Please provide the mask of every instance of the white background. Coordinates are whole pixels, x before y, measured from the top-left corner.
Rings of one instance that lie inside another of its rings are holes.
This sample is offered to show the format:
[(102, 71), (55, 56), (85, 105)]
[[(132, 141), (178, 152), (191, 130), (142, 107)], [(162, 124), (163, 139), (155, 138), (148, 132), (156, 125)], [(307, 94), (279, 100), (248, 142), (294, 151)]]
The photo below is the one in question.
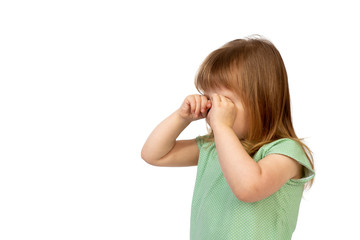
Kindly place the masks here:
[[(159, 122), (178, 108), (186, 95), (196, 93), (193, 82), (197, 68), (210, 52), (231, 40), (259, 33), (272, 41), (282, 54), (288, 71), (291, 93), (294, 123), (298, 136), (305, 137), (314, 154), (317, 174), (313, 188), (305, 193), (293, 239), (359, 239), (358, 222), (360, 196), (358, 192), (359, 150), (359, 63), (360, 45), (358, 4), (354, 1), (154, 1), (12, 1), (0, 2), (0, 240), (19, 239), (189, 239), (190, 211), (196, 168), (158, 168), (147, 165), (140, 157), (141, 148), (148, 135)], [(194, 122), (183, 134), (181, 138), (191, 138), (206, 133), (205, 122)]]

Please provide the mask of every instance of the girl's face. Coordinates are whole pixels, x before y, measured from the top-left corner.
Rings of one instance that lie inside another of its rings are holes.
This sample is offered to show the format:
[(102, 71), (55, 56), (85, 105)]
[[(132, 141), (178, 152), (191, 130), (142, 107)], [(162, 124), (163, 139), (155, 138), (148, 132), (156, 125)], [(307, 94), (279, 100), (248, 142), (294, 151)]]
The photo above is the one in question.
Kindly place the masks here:
[(239, 139), (244, 139), (247, 135), (249, 127), (248, 123), (248, 119), (245, 113), (244, 107), (240, 98), (233, 92), (227, 89), (223, 88), (207, 91), (205, 91), (204, 94), (206, 96), (210, 99), (211, 95), (215, 93), (219, 95), (221, 95), (229, 99), (234, 103), (236, 111), (236, 115), (233, 126), (233, 129), (235, 133)]

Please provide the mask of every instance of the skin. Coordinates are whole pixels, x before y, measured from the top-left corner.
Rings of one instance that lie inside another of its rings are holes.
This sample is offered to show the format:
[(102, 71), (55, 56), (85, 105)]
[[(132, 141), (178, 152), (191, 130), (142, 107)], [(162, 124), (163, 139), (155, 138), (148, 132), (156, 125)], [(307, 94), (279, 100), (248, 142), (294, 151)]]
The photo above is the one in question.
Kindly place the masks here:
[(271, 195), (277, 191), (291, 178), (300, 178), (302, 174), (302, 166), (292, 158), (279, 154), (271, 154), (256, 162), (249, 156), (238, 139), (245, 138), (248, 130), (248, 123), (241, 100), (232, 92), (226, 89), (215, 89), (207, 92), (202, 95), (191, 95), (186, 97), (180, 108), (163, 121), (155, 128), (146, 141), (142, 150), (142, 158), (151, 165), (160, 166), (192, 166), (197, 165), (199, 155), (199, 151), (195, 139), (187, 140), (176, 140), (180, 133), (193, 121), (205, 118), (213, 130), (215, 143), (220, 165), (225, 178), (235, 196), (240, 200), (246, 202), (254, 202), (265, 198)]

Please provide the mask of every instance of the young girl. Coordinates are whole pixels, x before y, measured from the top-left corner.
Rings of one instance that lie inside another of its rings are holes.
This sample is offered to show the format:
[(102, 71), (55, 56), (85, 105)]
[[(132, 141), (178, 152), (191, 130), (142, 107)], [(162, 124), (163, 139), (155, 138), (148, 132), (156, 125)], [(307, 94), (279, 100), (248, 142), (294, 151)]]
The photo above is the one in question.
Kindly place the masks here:
[[(258, 240), (271, 239), (278, 240), (291, 239), (296, 226), (300, 202), (305, 184), (311, 186), (315, 174), (310, 151), (295, 134), (291, 118), (289, 89), (286, 70), (280, 54), (273, 44), (267, 40), (256, 38), (234, 40), (212, 52), (201, 65), (195, 80), (195, 84), (201, 95), (191, 95), (186, 97), (180, 108), (158, 125), (148, 138), (142, 149), (142, 158), (150, 164), (157, 166), (198, 166), (191, 212), (191, 227), (190, 234), (192, 240), (202, 239), (207, 240), (244, 239)], [(210, 134), (191, 140), (177, 140), (178, 136), (191, 122), (205, 117), (210, 127)]]

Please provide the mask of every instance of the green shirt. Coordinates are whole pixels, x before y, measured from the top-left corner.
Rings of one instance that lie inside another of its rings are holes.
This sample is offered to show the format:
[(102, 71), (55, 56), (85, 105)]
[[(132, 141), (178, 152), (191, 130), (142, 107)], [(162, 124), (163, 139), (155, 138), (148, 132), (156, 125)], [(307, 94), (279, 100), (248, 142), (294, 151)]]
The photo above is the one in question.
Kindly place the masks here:
[(315, 174), (303, 150), (299, 144), (292, 140), (284, 138), (262, 146), (255, 155), (253, 159), (259, 161), (269, 154), (280, 154), (288, 156), (294, 159), (304, 166), (305, 177), (301, 179), (291, 179), (276, 192), (270, 196), (257, 202), (249, 203), (242, 202), (235, 197), (225, 179), (221, 170), (214, 142), (204, 142), (201, 137), (197, 137), (197, 142), (200, 152), (198, 164), (196, 181), (193, 195), (191, 215), (191, 240), (227, 240), (231, 239), (252, 240), (281, 240), (290, 239), (295, 229), (298, 216), (299, 207), (305, 183), (314, 177)]

